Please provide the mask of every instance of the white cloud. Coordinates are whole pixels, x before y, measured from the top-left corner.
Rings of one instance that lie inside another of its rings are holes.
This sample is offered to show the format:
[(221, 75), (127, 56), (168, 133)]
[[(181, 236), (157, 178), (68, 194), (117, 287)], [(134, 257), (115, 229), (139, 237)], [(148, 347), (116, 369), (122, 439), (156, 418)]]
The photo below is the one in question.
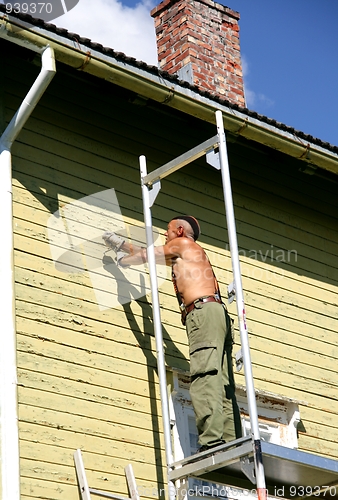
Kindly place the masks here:
[(157, 65), (157, 54), (154, 21), (150, 15), (150, 11), (153, 5), (149, 0), (144, 0), (133, 7), (124, 6), (116, 0), (80, 0), (78, 4), (67, 14), (53, 21), (57, 26), (66, 29), (71, 32), (75, 32), (81, 36), (88, 38), (105, 46), (152, 65)]
[(256, 96), (255, 92), (249, 89), (245, 83), (244, 82), (244, 87), (246, 106), (247, 108), (252, 109), (254, 108), (256, 100)]
[(249, 109), (255, 108), (254, 107), (256, 100), (256, 96), (255, 92), (250, 89), (248, 83), (249, 65), (244, 55), (241, 55), (242, 68), (244, 85), (244, 89), (246, 105)]
[(242, 62), (242, 66), (244, 85), (244, 89), (246, 102), (246, 106), (250, 109), (256, 109), (261, 108), (262, 112), (268, 108), (274, 107), (274, 101), (267, 96), (262, 93), (257, 92), (251, 89), (250, 86), (249, 79), (248, 75), (250, 71), (249, 68), (249, 64), (245, 56), (241, 55)]
[(243, 55), (241, 55), (242, 69), (243, 75), (243, 79), (244, 77), (245, 79), (249, 72), (249, 66), (245, 56)]

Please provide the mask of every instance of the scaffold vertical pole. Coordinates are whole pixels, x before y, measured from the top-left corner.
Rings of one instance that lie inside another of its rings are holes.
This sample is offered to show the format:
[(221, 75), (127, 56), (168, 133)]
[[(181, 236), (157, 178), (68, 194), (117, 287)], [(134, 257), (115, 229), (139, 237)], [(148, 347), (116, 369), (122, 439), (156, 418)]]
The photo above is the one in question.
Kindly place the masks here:
[(248, 407), (254, 446), (254, 463), (255, 467), (257, 491), (259, 500), (264, 500), (266, 497), (266, 489), (264, 469), (260, 441), (260, 434), (254, 385), (246, 319), (246, 314), (242, 283), (237, 238), (231, 184), (225, 134), (224, 130), (222, 112), (216, 110), (216, 121), (219, 140), (219, 154), (223, 188), (226, 217), (233, 274), (235, 286), (236, 303), (240, 334), (246, 385), (248, 402)]
[[(145, 156), (140, 157), (141, 182), (147, 245), (147, 252), (152, 298), (154, 328), (156, 341), (158, 372), (161, 398), (166, 457), (168, 470), (173, 463), (169, 409), (163, 348), (163, 341), (157, 278), (155, 252), (153, 238), (151, 207), (159, 191), (161, 179), (169, 175), (204, 154), (208, 155), (213, 150), (218, 149), (218, 159), (217, 166), (211, 157), (209, 162), (221, 170), (223, 191), (233, 273), (234, 279), (237, 309), (247, 392), (249, 413), (251, 429), (256, 485), (259, 500), (265, 500), (267, 495), (259, 429), (257, 409), (250, 353), (240, 265), (236, 229), (229, 168), (225, 134), (224, 130), (222, 112), (216, 110), (217, 135), (152, 172), (148, 176)], [(168, 484), (170, 500), (175, 498), (175, 488), (169, 479)]]
[[(153, 235), (153, 230), (151, 210), (153, 200), (151, 199), (149, 187), (142, 181), (147, 174), (146, 159), (144, 155), (139, 157), (140, 166), (142, 193), (145, 225), (147, 249), (147, 257), (149, 270), (152, 300), (153, 318), (157, 355), (158, 376), (159, 378), (161, 403), (162, 409), (162, 416), (167, 467), (167, 472), (173, 461), (169, 410), (169, 406), (167, 390), (165, 362), (163, 347), (163, 337), (160, 313), (160, 308), (155, 257)], [(168, 495), (170, 500), (174, 500), (176, 496), (174, 484), (168, 481)], [(151, 189), (156, 189), (154, 185)]]

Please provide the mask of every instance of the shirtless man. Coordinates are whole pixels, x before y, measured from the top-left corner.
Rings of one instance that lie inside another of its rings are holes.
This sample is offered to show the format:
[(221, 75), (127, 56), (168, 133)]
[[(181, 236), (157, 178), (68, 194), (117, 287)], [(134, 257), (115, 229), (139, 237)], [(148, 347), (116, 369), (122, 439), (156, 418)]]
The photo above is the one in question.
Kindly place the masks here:
[[(173, 282), (182, 315), (182, 322), (186, 327), (189, 344), (191, 385), (190, 392), (195, 414), (201, 452), (220, 444), (234, 440), (241, 436), (240, 417), (235, 395), (235, 388), (232, 365), (232, 347), (231, 322), (225, 306), (222, 302), (217, 282), (207, 255), (196, 241), (200, 233), (200, 226), (193, 216), (177, 216), (170, 221), (165, 235), (166, 239), (165, 245), (155, 247), (155, 255), (157, 262), (163, 262), (172, 267)], [(146, 249), (128, 243), (114, 233), (106, 232), (103, 236), (105, 243), (116, 250), (118, 266), (125, 267), (143, 264), (147, 259)]]

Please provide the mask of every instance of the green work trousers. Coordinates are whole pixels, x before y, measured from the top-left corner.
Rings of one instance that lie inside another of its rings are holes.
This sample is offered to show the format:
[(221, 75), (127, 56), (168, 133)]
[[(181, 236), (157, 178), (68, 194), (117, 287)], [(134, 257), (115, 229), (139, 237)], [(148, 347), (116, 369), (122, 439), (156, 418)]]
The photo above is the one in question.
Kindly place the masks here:
[(240, 416), (235, 394), (235, 387), (232, 364), (232, 349), (233, 341), (231, 329), (231, 320), (224, 305), (216, 302), (201, 303), (196, 301), (194, 309), (186, 317), (186, 329), (189, 342), (191, 382), (190, 393), (192, 402), (195, 413), (200, 445), (215, 445), (234, 440), (242, 436)]

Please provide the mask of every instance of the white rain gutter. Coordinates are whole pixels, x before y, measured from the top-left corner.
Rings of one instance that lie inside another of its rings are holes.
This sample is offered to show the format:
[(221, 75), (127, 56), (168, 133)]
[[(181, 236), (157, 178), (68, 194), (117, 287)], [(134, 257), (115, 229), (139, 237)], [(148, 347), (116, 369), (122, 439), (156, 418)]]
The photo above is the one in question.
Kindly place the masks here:
[(0, 499), (5, 500), (20, 500), (19, 441), (18, 420), (16, 344), (15, 309), (13, 222), (12, 199), (12, 172), (11, 149), (12, 145), (48, 86), (56, 71), (54, 53), (53, 49), (48, 46), (43, 49), (33, 45), (31, 49), (42, 53), (42, 65), (40, 73), (13, 118), (0, 138), (0, 204), (1, 224), (0, 273), (2, 290), (1, 309), (2, 335), (0, 353), (0, 458), (1, 462), (0, 479)]

